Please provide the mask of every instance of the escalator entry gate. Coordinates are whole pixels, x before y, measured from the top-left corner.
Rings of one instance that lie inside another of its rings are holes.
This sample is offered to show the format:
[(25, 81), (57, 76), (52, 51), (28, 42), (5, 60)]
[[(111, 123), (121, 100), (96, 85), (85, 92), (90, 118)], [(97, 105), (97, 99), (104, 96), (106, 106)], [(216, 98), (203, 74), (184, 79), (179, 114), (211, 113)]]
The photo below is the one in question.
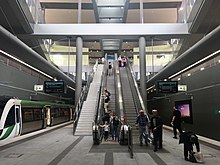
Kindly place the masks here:
[(119, 144), (122, 145), (128, 145), (128, 126), (126, 125), (122, 125), (120, 131), (119, 140)]
[(92, 128), (93, 133), (92, 131), (93, 135), (93, 144), (95, 145), (99, 145), (100, 143), (100, 133), (98, 125), (94, 125)]

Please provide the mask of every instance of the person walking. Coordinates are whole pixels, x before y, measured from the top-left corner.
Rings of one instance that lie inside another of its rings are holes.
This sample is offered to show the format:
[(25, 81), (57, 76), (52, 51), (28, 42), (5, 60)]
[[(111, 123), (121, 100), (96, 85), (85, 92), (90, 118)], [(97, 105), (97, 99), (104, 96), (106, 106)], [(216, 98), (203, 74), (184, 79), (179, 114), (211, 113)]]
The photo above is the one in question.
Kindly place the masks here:
[(118, 137), (118, 127), (120, 122), (119, 121), (118, 116), (114, 116), (112, 122), (112, 140), (114, 141), (115, 139), (115, 142)]
[(145, 139), (145, 144), (148, 145), (148, 126), (149, 120), (147, 115), (145, 113), (144, 115), (144, 110), (140, 110), (136, 120), (136, 126), (139, 130), (139, 134), (140, 146), (143, 146), (143, 136)]
[[(150, 119), (151, 123), (150, 121), (150, 127), (152, 130), (153, 136), (154, 152), (155, 152), (159, 149), (157, 148), (162, 149), (162, 125), (163, 125), (161, 117), (158, 115), (158, 111), (156, 110), (152, 110), (152, 114), (153, 114), (152, 118)], [(158, 141), (159, 143), (159, 148), (158, 145)]]
[(178, 110), (176, 107), (173, 107), (173, 114), (171, 124), (173, 126), (173, 130), (174, 136), (173, 138), (177, 139), (177, 128), (179, 132), (181, 134), (182, 134), (181, 121), (181, 112), (179, 111)]
[(108, 76), (111, 76), (112, 74), (112, 66), (111, 62), (109, 62), (108, 69)]

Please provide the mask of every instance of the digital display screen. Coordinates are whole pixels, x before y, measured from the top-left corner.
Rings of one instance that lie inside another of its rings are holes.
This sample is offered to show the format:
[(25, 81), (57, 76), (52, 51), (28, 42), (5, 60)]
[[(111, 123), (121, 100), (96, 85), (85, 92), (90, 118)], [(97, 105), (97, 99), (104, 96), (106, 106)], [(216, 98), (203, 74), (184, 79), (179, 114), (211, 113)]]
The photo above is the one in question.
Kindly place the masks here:
[(64, 93), (64, 82), (62, 81), (45, 81), (44, 84), (44, 92), (47, 93)]
[(178, 91), (178, 82), (176, 81), (158, 81), (157, 84), (157, 92), (160, 93), (177, 93)]
[(181, 113), (181, 117), (190, 117), (190, 105), (188, 104), (178, 104), (177, 110), (178, 109)]
[(181, 117), (184, 122), (189, 123), (193, 123), (192, 112), (192, 107), (191, 100), (185, 100), (181, 101), (177, 101), (176, 100), (175, 105), (179, 112), (180, 111), (181, 113)]

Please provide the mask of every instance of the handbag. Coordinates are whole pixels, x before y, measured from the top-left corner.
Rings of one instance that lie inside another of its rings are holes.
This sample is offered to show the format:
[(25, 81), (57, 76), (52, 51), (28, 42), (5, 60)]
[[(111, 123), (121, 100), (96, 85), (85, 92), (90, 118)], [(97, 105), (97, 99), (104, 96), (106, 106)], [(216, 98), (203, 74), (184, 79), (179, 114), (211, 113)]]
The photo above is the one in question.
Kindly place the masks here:
[(202, 153), (200, 152), (195, 152), (194, 155), (195, 158), (198, 163), (203, 163), (204, 162), (204, 158)]

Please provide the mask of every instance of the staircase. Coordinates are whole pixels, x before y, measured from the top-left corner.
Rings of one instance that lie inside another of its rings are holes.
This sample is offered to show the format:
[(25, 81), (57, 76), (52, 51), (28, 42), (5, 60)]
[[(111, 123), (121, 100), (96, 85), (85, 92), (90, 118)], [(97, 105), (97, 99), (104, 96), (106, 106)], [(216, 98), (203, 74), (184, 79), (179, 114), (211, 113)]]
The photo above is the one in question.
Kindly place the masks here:
[(100, 90), (101, 80), (102, 73), (103, 69), (103, 65), (98, 65), (92, 82), (90, 85), (89, 91), (87, 96), (87, 100), (85, 101), (84, 101), (80, 115), (77, 125), (75, 133), (75, 135), (79, 136), (88, 135), (92, 135), (92, 123), (94, 119), (94, 117), (96, 113), (96, 106)]

